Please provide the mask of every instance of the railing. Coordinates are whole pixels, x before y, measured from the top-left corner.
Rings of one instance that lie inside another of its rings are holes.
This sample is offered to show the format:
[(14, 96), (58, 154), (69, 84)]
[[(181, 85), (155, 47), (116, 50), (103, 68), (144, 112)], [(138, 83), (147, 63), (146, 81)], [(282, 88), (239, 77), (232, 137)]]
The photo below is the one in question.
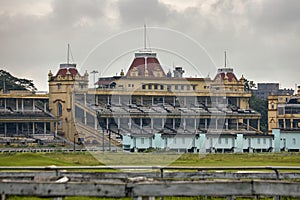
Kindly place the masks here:
[[(237, 197), (262, 196), (267, 197), (274, 196), (276, 200), (281, 196), (286, 196), (300, 198), (300, 167), (275, 166), (227, 167), (193, 167), (169, 166), (165, 167), (159, 166), (65, 166), (59, 167), (55, 166), (43, 167), (10, 167), (2, 166), (0, 169), (0, 191), (3, 200), (10, 195), (51, 197), (72, 196), (84, 196), (113, 197), (117, 198), (124, 197), (131, 197), (136, 200), (139, 197), (149, 197), (147, 198), (174, 196), (201, 196), (224, 197), (231, 199)], [(281, 172), (286, 169), (289, 172)], [(253, 170), (259, 170), (254, 173)]]

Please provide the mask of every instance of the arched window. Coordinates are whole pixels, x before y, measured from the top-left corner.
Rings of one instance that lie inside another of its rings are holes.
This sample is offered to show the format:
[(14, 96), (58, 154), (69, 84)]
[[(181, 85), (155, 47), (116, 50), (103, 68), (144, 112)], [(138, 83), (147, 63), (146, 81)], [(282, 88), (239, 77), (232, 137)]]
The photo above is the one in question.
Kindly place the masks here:
[(62, 105), (63, 104), (59, 103), (57, 105), (57, 110), (58, 116), (62, 116)]

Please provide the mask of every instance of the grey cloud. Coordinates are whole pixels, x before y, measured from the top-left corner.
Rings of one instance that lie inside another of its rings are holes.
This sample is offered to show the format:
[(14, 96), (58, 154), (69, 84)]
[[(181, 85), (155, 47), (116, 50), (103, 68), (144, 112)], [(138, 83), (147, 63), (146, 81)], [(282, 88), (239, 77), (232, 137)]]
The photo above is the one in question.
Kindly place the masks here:
[[(15, 75), (27, 76), (35, 82), (39, 89), (47, 88), (46, 76), (49, 69), (55, 72), (59, 63), (65, 61), (66, 45), (70, 41), (75, 59), (78, 64), (95, 45), (104, 40), (113, 34), (126, 30), (130, 27), (142, 27), (145, 22), (150, 26), (159, 26), (174, 29), (184, 33), (196, 40), (206, 48), (219, 67), (223, 65), (223, 51), (227, 49), (231, 66), (235, 68), (238, 77), (243, 74), (248, 78), (257, 82), (262, 81), (280, 81), (285, 86), (293, 87), (294, 83), (300, 81), (296, 73), (291, 73), (300, 66), (299, 50), (300, 52), (299, 4), (297, 0), (265, 0), (261, 1), (249, 0), (218, 0), (214, 1), (208, 0), (199, 1), (197, 6), (178, 11), (158, 0), (124, 0), (114, 1), (114, 6), (107, 6), (112, 3), (107, 0), (51, 0), (52, 12), (44, 16), (34, 16), (18, 14), (12, 16), (6, 10), (13, 10), (14, 3), (20, 11), (23, 5), (20, 0), (0, 1), (0, 66), (5, 68)], [(184, 41), (174, 41), (174, 45), (197, 58), (198, 52), (190, 52), (184, 45)], [(99, 55), (93, 66), (101, 66), (108, 63), (103, 63), (103, 55)], [(112, 24), (108, 15), (111, 12), (116, 12), (118, 17)], [(91, 24), (76, 26), (84, 20), (91, 20)], [(201, 59), (197, 66), (205, 68), (207, 63)], [(162, 38), (150, 36), (153, 44), (157, 40)], [(113, 49), (105, 49), (107, 58)], [(130, 46), (125, 41), (121, 41), (124, 48)], [(169, 57), (166, 64), (173, 64)], [(33, 5), (36, 0), (30, 0)], [(118, 43), (112, 47), (118, 48)], [(210, 71), (211, 75), (216, 71)], [(163, 55), (160, 60), (164, 61)], [(1, 11), (6, 8), (5, 12)], [(115, 72), (119, 72), (118, 68)]]
[(123, 23), (124, 24), (135, 24), (133, 25), (139, 24), (141, 25), (145, 23), (152, 23), (154, 24), (163, 23), (167, 22), (171, 11), (166, 5), (161, 3), (157, 0), (143, 0), (139, 1), (135, 0), (122, 0), (118, 2), (118, 7), (120, 14), (120, 19)]

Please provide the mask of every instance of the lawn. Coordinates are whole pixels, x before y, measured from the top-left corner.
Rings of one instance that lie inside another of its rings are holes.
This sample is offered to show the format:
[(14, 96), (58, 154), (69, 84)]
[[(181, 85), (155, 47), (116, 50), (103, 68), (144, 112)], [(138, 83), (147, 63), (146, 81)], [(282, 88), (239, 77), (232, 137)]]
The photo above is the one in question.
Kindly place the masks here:
[[(172, 158), (174, 162), (168, 164), (176, 166), (300, 166), (300, 153), (284, 153), (270, 153), (248, 154), (205, 154), (207, 155), (191, 154), (176, 155)], [(102, 157), (93, 156), (87, 152), (65, 153), (58, 152), (56, 153), (6, 153), (0, 154), (0, 166), (46, 166), (53, 165), (62, 166), (99, 165), (103, 165), (100, 161)], [(114, 153), (110, 154), (105, 154), (105, 158), (109, 157), (114, 160), (112, 163), (123, 165), (128, 163), (132, 165), (139, 164), (136, 160), (141, 160), (142, 156), (147, 158), (147, 154), (131, 154)], [(163, 157), (164, 160), (167, 160), (167, 155), (157, 155), (154, 157), (149, 157), (153, 160), (159, 157)], [(175, 158), (179, 158), (176, 161)]]

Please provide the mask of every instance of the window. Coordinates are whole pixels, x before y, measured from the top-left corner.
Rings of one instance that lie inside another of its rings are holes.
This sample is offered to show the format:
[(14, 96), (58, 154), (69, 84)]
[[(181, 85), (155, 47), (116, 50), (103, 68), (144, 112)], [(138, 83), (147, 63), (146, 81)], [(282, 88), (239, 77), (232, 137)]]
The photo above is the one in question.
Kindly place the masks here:
[(257, 138), (257, 143), (260, 144), (260, 138)]
[(225, 143), (228, 144), (228, 138), (225, 138)]
[(266, 138), (263, 138), (263, 144), (266, 144)]
[(221, 138), (218, 138), (218, 143), (221, 144)]
[(61, 88), (61, 83), (58, 83), (57, 85), (57, 89), (60, 90)]
[(57, 105), (57, 112), (58, 116), (62, 116), (62, 105), (63, 104), (59, 103)]
[(171, 91), (171, 85), (167, 85), (167, 90), (170, 91)]
[(164, 90), (164, 85), (160, 85), (160, 89), (163, 90)]
[(293, 138), (292, 140), (294, 145), (296, 145), (296, 138)]
[(175, 90), (178, 90), (178, 85), (175, 85)]
[(142, 87), (143, 90), (146, 89), (146, 85), (143, 84)]
[(149, 91), (151, 88), (152, 90), (152, 85), (150, 83), (148, 86)]
[(184, 85), (181, 85), (181, 90), (184, 90)]
[(190, 90), (190, 85), (187, 85), (187, 90)]
[(155, 91), (156, 90), (158, 89), (158, 85), (156, 83), (154, 86)]
[(145, 141), (144, 140), (146, 139), (142, 138), (141, 139), (141, 144), (144, 144)]
[(192, 87), (194, 92), (196, 90), (196, 86), (194, 85)]

